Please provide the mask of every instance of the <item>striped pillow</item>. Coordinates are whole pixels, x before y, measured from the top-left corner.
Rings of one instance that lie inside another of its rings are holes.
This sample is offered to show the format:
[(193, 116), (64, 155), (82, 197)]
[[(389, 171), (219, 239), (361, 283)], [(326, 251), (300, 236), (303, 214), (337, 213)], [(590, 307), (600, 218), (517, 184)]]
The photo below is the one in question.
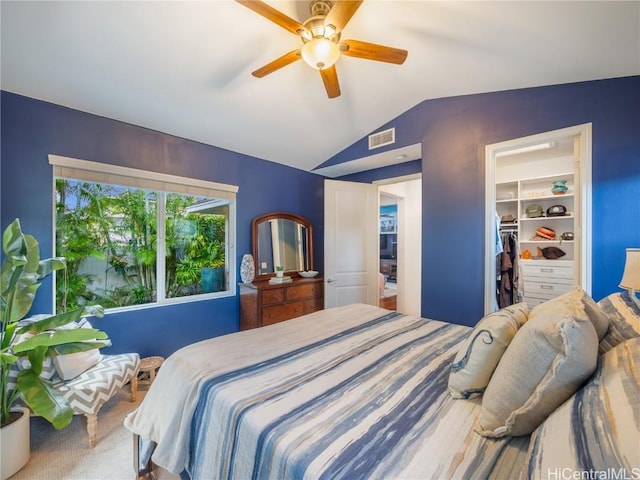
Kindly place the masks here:
[(598, 306), (609, 316), (609, 329), (604, 338), (600, 340), (599, 351), (602, 355), (613, 348), (627, 339), (640, 337), (640, 308), (631, 296), (630, 292), (626, 291), (612, 294), (599, 301)]
[[(607, 478), (639, 478), (640, 474), (640, 384), (640, 338), (634, 338), (623, 342), (604, 355), (596, 372), (586, 385), (547, 418), (533, 434), (529, 445), (526, 478), (535, 479), (547, 479), (552, 475), (562, 478), (553, 472), (607, 472)], [(621, 475), (626, 472), (626, 476), (610, 477), (611, 472)]]

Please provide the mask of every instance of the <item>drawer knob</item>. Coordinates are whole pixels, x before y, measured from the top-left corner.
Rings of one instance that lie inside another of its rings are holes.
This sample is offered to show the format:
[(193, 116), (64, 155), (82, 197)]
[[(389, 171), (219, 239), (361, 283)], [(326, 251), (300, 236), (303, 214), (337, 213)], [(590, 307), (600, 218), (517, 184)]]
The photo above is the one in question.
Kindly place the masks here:
[(553, 286), (551, 285), (540, 285), (541, 290), (542, 289), (549, 290), (553, 290)]
[(553, 268), (541, 268), (540, 271), (542, 272), (549, 273), (553, 273)]

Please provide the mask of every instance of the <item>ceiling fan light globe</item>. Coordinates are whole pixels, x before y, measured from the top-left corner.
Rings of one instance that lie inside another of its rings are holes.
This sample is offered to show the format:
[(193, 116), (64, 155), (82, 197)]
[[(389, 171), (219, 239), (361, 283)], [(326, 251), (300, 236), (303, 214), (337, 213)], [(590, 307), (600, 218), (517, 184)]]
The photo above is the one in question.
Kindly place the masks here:
[(313, 68), (319, 70), (329, 68), (335, 64), (340, 57), (340, 50), (337, 44), (325, 38), (314, 38), (314, 39), (304, 44), (301, 49), (301, 53), (302, 57), (307, 64)]

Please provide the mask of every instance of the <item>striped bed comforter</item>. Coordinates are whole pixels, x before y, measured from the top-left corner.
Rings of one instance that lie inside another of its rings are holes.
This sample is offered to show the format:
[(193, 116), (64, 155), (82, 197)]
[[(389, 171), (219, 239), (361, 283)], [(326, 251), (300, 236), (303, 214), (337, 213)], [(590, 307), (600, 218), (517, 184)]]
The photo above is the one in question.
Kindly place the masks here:
[(166, 361), (142, 405), (124, 421), (131, 431), (157, 443), (153, 462), (185, 478), (246, 479), (369, 479), (516, 478), (525, 461), (529, 438), (486, 439), (474, 432), (474, 424), (481, 406), (480, 400), (453, 400), (447, 390), (449, 368), (458, 346), (470, 328), (405, 315), (362, 304), (326, 310), (275, 325), (208, 340), (182, 349)]

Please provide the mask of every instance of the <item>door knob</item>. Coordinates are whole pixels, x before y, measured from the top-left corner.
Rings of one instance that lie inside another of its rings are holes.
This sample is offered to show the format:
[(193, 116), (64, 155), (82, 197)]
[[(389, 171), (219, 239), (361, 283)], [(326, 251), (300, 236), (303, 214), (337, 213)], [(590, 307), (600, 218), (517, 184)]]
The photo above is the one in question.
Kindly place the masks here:
[(333, 284), (334, 283), (338, 281), (334, 279), (327, 279), (327, 283), (329, 284)]

